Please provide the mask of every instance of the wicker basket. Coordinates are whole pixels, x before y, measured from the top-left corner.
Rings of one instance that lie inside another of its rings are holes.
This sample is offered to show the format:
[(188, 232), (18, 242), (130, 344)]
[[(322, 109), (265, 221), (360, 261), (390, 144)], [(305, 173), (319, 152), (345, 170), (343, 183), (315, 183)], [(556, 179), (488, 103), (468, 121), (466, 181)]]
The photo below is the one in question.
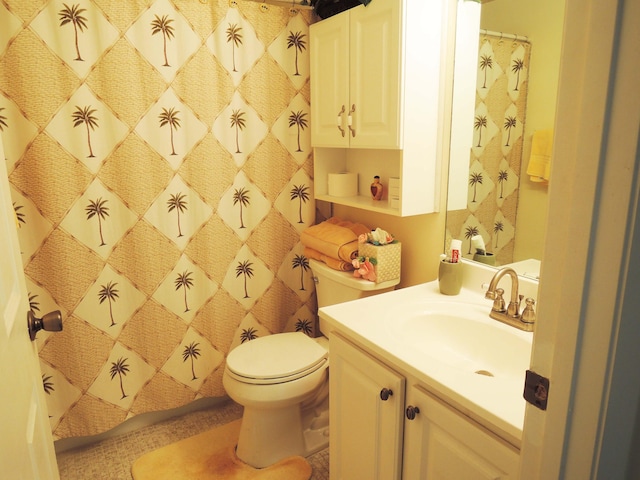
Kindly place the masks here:
[(400, 277), (401, 265), (401, 242), (397, 242), (385, 245), (374, 245), (370, 243), (365, 243), (359, 244), (359, 256), (371, 259), (375, 259), (377, 263), (374, 267), (376, 275), (376, 283), (397, 279)]

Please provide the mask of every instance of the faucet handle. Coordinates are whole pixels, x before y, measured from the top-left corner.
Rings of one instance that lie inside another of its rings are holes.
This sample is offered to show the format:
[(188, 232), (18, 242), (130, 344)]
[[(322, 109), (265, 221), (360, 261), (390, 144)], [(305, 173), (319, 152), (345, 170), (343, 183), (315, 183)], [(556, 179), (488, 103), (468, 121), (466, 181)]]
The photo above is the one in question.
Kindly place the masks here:
[(536, 319), (536, 313), (534, 309), (535, 301), (533, 298), (526, 298), (525, 303), (526, 304), (521, 317), (522, 322), (527, 323), (534, 323)]
[(495, 291), (495, 295), (492, 310), (496, 312), (504, 312), (506, 311), (504, 298), (503, 300), (504, 289), (498, 287)]

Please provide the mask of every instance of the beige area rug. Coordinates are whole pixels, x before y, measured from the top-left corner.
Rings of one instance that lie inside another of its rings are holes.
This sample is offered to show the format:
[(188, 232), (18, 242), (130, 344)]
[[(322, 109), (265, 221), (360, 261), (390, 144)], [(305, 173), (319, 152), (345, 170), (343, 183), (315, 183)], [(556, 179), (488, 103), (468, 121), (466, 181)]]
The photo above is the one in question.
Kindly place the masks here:
[(150, 452), (137, 459), (132, 467), (133, 480), (286, 480), (308, 480), (312, 472), (311, 465), (301, 456), (292, 456), (263, 469), (256, 469), (240, 461), (235, 454), (235, 447), (239, 433), (241, 419)]

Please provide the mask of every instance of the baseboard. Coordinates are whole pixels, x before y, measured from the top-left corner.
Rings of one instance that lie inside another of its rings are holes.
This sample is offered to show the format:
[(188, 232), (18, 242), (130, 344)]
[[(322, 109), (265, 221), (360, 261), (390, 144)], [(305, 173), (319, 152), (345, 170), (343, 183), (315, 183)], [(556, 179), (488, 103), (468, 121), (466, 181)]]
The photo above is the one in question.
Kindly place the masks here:
[(201, 398), (181, 407), (168, 410), (140, 414), (127, 420), (110, 430), (93, 436), (73, 437), (57, 440), (54, 443), (55, 450), (56, 454), (83, 447), (114, 437), (121, 435), (152, 425), (162, 422), (171, 418), (214, 407), (224, 404), (230, 401), (228, 396), (222, 397), (210, 398)]

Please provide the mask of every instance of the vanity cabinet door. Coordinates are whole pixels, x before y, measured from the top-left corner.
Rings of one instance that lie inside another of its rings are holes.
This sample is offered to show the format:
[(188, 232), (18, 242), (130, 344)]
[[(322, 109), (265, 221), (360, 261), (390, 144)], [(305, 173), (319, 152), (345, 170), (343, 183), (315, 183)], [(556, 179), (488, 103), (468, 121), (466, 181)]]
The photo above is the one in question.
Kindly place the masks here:
[(401, 477), (403, 419), (405, 382), (403, 377), (338, 335), (332, 334), (330, 340), (330, 480), (353, 480), (358, 479), (377, 480), (395, 480)]
[[(514, 479), (518, 478), (519, 458), (519, 450), (496, 436), (485, 428), (429, 393), (419, 386), (413, 385), (407, 393), (407, 406), (413, 408), (414, 419), (405, 418), (403, 480), (481, 480)], [(416, 406), (419, 412), (415, 412)]]

